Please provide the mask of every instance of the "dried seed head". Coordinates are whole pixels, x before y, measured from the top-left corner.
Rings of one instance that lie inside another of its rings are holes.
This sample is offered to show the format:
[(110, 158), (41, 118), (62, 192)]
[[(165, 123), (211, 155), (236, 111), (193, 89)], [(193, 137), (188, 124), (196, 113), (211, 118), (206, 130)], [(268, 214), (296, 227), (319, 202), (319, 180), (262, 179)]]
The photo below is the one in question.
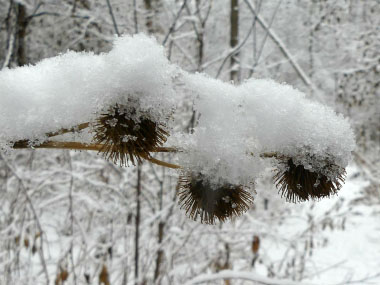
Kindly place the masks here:
[(127, 166), (130, 160), (133, 165), (150, 156), (150, 152), (165, 142), (168, 134), (164, 129), (163, 125), (152, 120), (148, 116), (140, 115), (136, 115), (136, 108), (127, 108), (123, 106), (117, 105), (110, 108), (108, 112), (100, 116), (95, 123), (95, 129), (94, 142), (104, 145), (100, 152), (103, 152), (106, 159), (110, 159), (115, 163), (120, 163), (121, 166)]
[(68, 278), (69, 274), (67, 270), (62, 270), (64, 269), (60, 268), (60, 273), (57, 274), (55, 281), (55, 285), (60, 285), (65, 283), (65, 282)]
[(29, 248), (29, 240), (30, 239), (26, 238), (24, 240), (24, 246), (25, 248)]
[(217, 218), (221, 223), (234, 216), (239, 216), (248, 210), (251, 203), (253, 203), (253, 198), (250, 193), (243, 189), (243, 186), (227, 184), (215, 187), (208, 182), (202, 174), (193, 174), (187, 175), (185, 174), (180, 176), (177, 188), (178, 188), (179, 202), (181, 209), (184, 208), (189, 217), (195, 221), (199, 216), (201, 220), (201, 223), (214, 224)]
[(109, 285), (110, 284), (109, 279), (109, 274), (107, 268), (107, 267), (108, 266), (104, 265), (103, 264), (102, 269), (99, 275), (99, 284)]
[(335, 173), (334, 177), (327, 176), (320, 172), (315, 172), (305, 169), (303, 165), (297, 165), (294, 163), (292, 158), (283, 158), (281, 163), (286, 166), (281, 169), (277, 169), (277, 172), (274, 177), (276, 185), (283, 198), (285, 196), (287, 201), (293, 202), (306, 201), (310, 199), (317, 199), (330, 196), (337, 193), (340, 189), (345, 180), (345, 175), (346, 173), (344, 169), (333, 164), (327, 164), (324, 172)]
[(260, 246), (260, 238), (256, 235), (255, 235), (252, 242), (252, 250), (253, 254), (257, 254)]
[(67, 270), (63, 270), (61, 273), (61, 279), (62, 281), (66, 281), (69, 275), (68, 271)]

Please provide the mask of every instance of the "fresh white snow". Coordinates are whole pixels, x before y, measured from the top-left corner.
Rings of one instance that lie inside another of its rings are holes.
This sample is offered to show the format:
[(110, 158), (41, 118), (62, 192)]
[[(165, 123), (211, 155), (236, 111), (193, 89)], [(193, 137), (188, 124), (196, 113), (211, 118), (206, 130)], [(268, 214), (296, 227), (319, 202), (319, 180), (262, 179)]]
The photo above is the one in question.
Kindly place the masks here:
[(252, 79), (237, 86), (211, 78), (203, 74), (191, 74), (170, 63), (166, 57), (163, 48), (153, 38), (140, 34), (133, 36), (115, 37), (114, 48), (108, 53), (101, 54), (68, 52), (59, 56), (43, 60), (35, 65), (3, 70), (0, 74), (0, 88), (2, 92), (0, 98), (0, 145), (4, 148), (15, 140), (28, 139), (36, 145), (46, 140), (45, 133), (93, 121), (102, 112), (115, 105), (127, 105), (129, 110), (135, 110), (147, 115), (155, 121), (166, 122), (179, 102), (183, 100), (184, 94), (189, 94), (194, 103), (194, 108), (199, 116), (192, 134), (182, 133), (174, 133), (170, 143), (184, 150), (179, 156), (179, 164), (195, 172), (204, 173), (212, 183), (227, 183), (248, 185), (258, 176), (263, 168), (263, 159), (259, 156), (267, 151), (294, 158), (298, 162), (313, 170), (321, 170), (327, 162), (343, 167), (347, 165), (355, 145), (353, 132), (347, 120), (334, 112), (331, 108), (305, 98), (304, 94), (288, 85), (269, 80)]
[(92, 53), (70, 51), (52, 58), (47, 58), (36, 64), (12, 69), (3, 69), (0, 73), (0, 88), (1, 92), (0, 101), (0, 141), (2, 145), (11, 141), (26, 139), (43, 141), (45, 133), (75, 126), (81, 123), (92, 121), (98, 113), (117, 103), (122, 104), (136, 104), (138, 100), (139, 110), (148, 111), (155, 118), (159, 115), (161, 119), (169, 115), (174, 104), (177, 100), (171, 85), (172, 77), (176, 69), (166, 58), (163, 47), (157, 44), (154, 39), (141, 34), (133, 36), (126, 36), (115, 39), (113, 49), (108, 53), (96, 55)]

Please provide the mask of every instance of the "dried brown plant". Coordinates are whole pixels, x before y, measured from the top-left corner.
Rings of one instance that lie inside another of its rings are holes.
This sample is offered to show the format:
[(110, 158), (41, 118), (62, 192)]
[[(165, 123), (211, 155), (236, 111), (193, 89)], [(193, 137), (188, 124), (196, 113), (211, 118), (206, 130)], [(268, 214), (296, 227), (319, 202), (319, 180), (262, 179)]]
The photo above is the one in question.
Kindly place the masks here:
[(325, 170), (331, 173), (336, 173), (334, 177), (328, 177), (320, 171), (314, 171), (307, 169), (301, 164), (295, 164), (292, 158), (282, 158), (281, 161), (284, 167), (278, 168), (276, 173), (274, 176), (275, 184), (282, 196), (291, 202), (299, 202), (327, 197), (336, 194), (338, 190), (340, 190), (345, 180), (346, 170), (333, 164), (327, 163), (324, 170)]
[(223, 222), (234, 216), (239, 216), (248, 210), (250, 206), (253, 202), (253, 198), (249, 192), (245, 190), (243, 186), (237, 185), (226, 184), (218, 186), (213, 185), (208, 182), (202, 174), (184, 174), (179, 177), (178, 187), (179, 203), (191, 219), (196, 220), (199, 216), (202, 223), (211, 224), (215, 224), (216, 220)]
[(168, 134), (163, 125), (152, 120), (148, 117), (143, 115), (136, 115), (136, 110), (132, 108), (127, 109), (123, 106), (117, 105), (110, 108), (108, 112), (101, 115), (96, 121), (94, 131), (95, 131), (94, 140), (97, 144), (102, 144), (103, 146), (100, 152), (103, 153), (105, 158), (111, 160), (115, 163), (118, 163), (122, 166), (127, 166), (129, 161), (134, 165), (138, 162), (150, 157), (150, 153), (165, 142)]

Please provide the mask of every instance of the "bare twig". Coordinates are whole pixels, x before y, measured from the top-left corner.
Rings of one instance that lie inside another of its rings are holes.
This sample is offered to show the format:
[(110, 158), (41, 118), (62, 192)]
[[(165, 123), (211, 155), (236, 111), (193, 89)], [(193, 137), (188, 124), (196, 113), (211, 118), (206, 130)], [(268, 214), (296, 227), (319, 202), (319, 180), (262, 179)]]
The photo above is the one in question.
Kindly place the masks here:
[[(257, 19), (259, 24), (261, 25), (263, 29), (267, 31), (268, 35), (279, 48), (280, 50), (287, 59), (306, 86), (310, 87), (311, 88), (316, 89), (314, 85), (310, 79), (305, 72), (296, 61), (285, 45), (279, 37), (270, 29), (268, 24), (265, 21), (260, 15), (258, 15), (256, 11), (252, 5), (248, 0), (244, 0), (251, 12), (255, 15)], [(322, 98), (318, 98), (322, 100), (324, 99)]]
[(8, 36), (7, 37), (7, 52), (3, 63), (1, 69), (8, 66), (10, 63), (12, 55), (14, 50), (15, 36), (15, 28), (13, 24), (12, 24), (14, 21), (13, 17), (13, 13), (12, 13), (14, 9), (13, 7), (14, 5), (13, 1), (10, 1), (7, 16), (4, 22), (5, 22), (7, 29)]
[(186, 283), (186, 285), (199, 284), (206, 283), (220, 279), (227, 279), (225, 278), (231, 279), (244, 280), (254, 282), (257, 284), (272, 285), (305, 285), (309, 283), (298, 282), (290, 280), (282, 279), (276, 279), (264, 277), (252, 272), (241, 272), (229, 270), (224, 270), (214, 274), (204, 274), (196, 277)]
[(39, 2), (34, 10), (31, 14), (32, 15), (30, 15), (25, 19), (28, 21), (36, 15), (38, 10), (40, 9), (38, 8), (41, 8), (43, 4), (43, 2)]
[(185, 8), (187, 1), (188, 0), (184, 0), (182, 5), (177, 13), (175, 18), (171, 26), (162, 43), (162, 45), (165, 45), (169, 37), (173, 32), (175, 28), (175, 26), (183, 9)]
[(335, 285), (358, 284), (374, 284), (378, 283), (376, 281), (373, 283), (369, 281), (372, 279), (374, 279), (380, 276), (380, 272), (377, 273), (366, 277), (365, 277), (361, 279), (354, 280), (350, 280), (344, 281), (340, 283), (334, 284)]
[[(231, 0), (230, 17), (230, 48), (234, 49), (238, 44), (239, 38), (239, 4), (238, 0)], [(240, 80), (240, 74), (239, 70), (235, 70), (235, 66), (238, 62), (238, 51), (235, 50), (233, 54), (230, 55), (230, 80), (233, 81)], [(251, 32), (251, 30), (248, 35), (248, 37)]]
[(256, 21), (256, 17), (253, 21), (252, 25), (251, 25), (250, 29), (245, 37), (241, 43), (229, 52), (227, 56), (224, 59), (221, 65), (218, 70), (217, 74), (216, 74), (215, 78), (217, 78), (219, 77), (224, 66), (229, 58), (235, 54), (244, 46), (248, 39), (251, 33)]
[(120, 33), (119, 32), (117, 23), (113, 13), (113, 10), (111, 5), (110, 0), (106, 0), (108, 8), (109, 8), (109, 12), (113, 23), (114, 29), (117, 35), (120, 36)]
[(255, 59), (255, 64), (257, 65), (263, 51), (266, 41), (268, 37), (269, 31), (271, 28), (278, 10), (282, 2), (282, 0), (279, 0), (274, 12), (273, 11), (272, 17), (269, 24), (268, 29), (267, 29), (263, 40), (259, 50), (258, 51), (257, 56)]
[(71, 236), (70, 247), (70, 259), (72, 264), (72, 268), (74, 283), (76, 285), (77, 283), (77, 276), (75, 270), (75, 266), (73, 249), (74, 243), (73, 244), (74, 226), (74, 218), (73, 197), (73, 190), (74, 180), (72, 163), (71, 156), (69, 152), (67, 152), (68, 161), (69, 163), (70, 173), (70, 177), (69, 198), (69, 202), (70, 222), (70, 232)]
[(16, 171), (13, 168), (7, 161), (0, 152), (0, 159), (3, 160), (7, 167), (12, 173), (18, 181), (20, 184), (21, 188), (30, 207), (36, 222), (38, 229), (39, 230), (41, 234), (40, 238), (41, 242), (41, 247), (39, 251), (38, 251), (40, 256), (41, 262), (45, 276), (46, 280), (46, 284), (50, 284), (49, 277), (44, 253), (43, 240), (44, 242), (43, 235), (43, 231), (39, 218), (35, 209), (32, 201), (22, 180), (18, 175)]
[(8, 43), (7, 52), (3, 63), (1, 69), (8, 66), (10, 62), (11, 57), (13, 52), (14, 44), (14, 35), (12, 32), (9, 36)]
[(134, 17), (134, 21), (135, 33), (138, 33), (138, 24), (137, 11), (137, 7), (136, 0), (133, 0), (133, 6), (134, 10), (133, 13)]
[[(254, 67), (256, 66), (257, 58), (257, 35), (256, 22), (255, 22), (252, 33), (253, 37), (253, 65), (249, 75), (250, 76), (252, 75), (254, 71)], [(255, 8), (257, 9), (257, 13), (259, 13), (261, 8), (262, 0), (257, 1), (257, 0), (255, 2)], [(256, 15), (253, 16), (256, 17)]]
[(140, 209), (140, 205), (141, 185), (141, 166), (139, 162), (137, 169), (137, 176), (136, 197), (136, 201), (137, 205), (136, 207), (135, 228), (136, 226), (135, 233), (135, 284), (137, 285), (138, 284), (139, 274), (139, 244), (140, 216), (141, 213)]

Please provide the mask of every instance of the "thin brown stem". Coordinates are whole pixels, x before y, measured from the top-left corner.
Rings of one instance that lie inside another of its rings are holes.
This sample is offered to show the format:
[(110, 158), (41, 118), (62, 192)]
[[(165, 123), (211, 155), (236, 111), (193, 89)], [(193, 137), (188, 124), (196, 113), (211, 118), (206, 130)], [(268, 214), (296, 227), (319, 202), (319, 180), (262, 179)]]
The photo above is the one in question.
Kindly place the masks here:
[[(83, 150), (87, 150), (102, 151), (103, 147), (103, 145), (99, 144), (89, 144), (78, 142), (71, 142), (69, 141), (65, 142), (51, 141), (47, 141), (39, 145), (34, 146), (30, 146), (29, 141), (27, 140), (22, 140), (14, 143), (13, 148), (16, 149), (42, 148), (61, 149)], [(181, 151), (177, 148), (173, 147), (158, 147), (151, 151), (156, 152), (175, 153)]]
[(103, 147), (103, 145), (97, 144), (87, 144), (79, 142), (63, 142), (51, 141), (47, 141), (39, 145), (33, 146), (29, 146), (29, 141), (26, 140), (15, 142), (13, 148), (16, 149), (42, 148), (55, 149), (62, 149), (83, 150), (91, 150), (100, 151)]
[(159, 160), (152, 157), (147, 157), (144, 159), (146, 159), (152, 163), (165, 167), (174, 169), (178, 169), (182, 167), (181, 166), (174, 164), (169, 163), (162, 161)]
[(84, 129), (88, 127), (89, 126), (89, 122), (85, 122), (87, 123), (83, 123), (71, 128), (66, 129), (64, 128), (58, 131), (46, 133), (47, 137), (53, 137), (59, 135), (60, 135), (71, 132), (79, 131)]
[[(44, 148), (51, 149), (60, 149), (83, 150), (89, 150), (101, 152), (104, 151), (104, 146), (101, 144), (87, 144), (79, 142), (65, 142), (47, 141), (39, 145), (34, 146), (30, 146), (28, 141), (24, 140), (25, 141), (19, 141), (14, 144), (13, 148), (16, 149)], [(143, 158), (155, 164), (166, 167), (176, 169), (181, 168), (179, 165), (168, 163), (148, 156), (144, 156)], [(175, 148), (165, 147), (159, 147), (151, 152), (176, 152), (179, 150)]]
[(176, 153), (182, 151), (178, 148), (174, 147), (157, 147), (156, 149), (151, 152), (159, 152), (172, 153)]
[[(30, 146), (28, 140), (18, 141), (18, 142), (14, 143), (13, 148), (16, 149), (40, 148), (55, 149), (60, 149), (83, 150), (89, 150), (101, 152), (104, 151), (104, 146), (101, 144), (87, 144), (79, 142), (65, 142), (47, 141), (39, 145), (34, 146)], [(155, 164), (169, 168), (178, 169), (182, 167), (175, 164), (168, 163), (154, 158), (149, 156), (144, 156), (143, 158)], [(158, 152), (175, 153), (181, 151), (180, 149), (173, 147), (158, 147), (151, 152)], [(260, 154), (260, 157), (265, 158), (278, 158), (280, 157), (277, 153), (273, 152), (264, 153)]]

